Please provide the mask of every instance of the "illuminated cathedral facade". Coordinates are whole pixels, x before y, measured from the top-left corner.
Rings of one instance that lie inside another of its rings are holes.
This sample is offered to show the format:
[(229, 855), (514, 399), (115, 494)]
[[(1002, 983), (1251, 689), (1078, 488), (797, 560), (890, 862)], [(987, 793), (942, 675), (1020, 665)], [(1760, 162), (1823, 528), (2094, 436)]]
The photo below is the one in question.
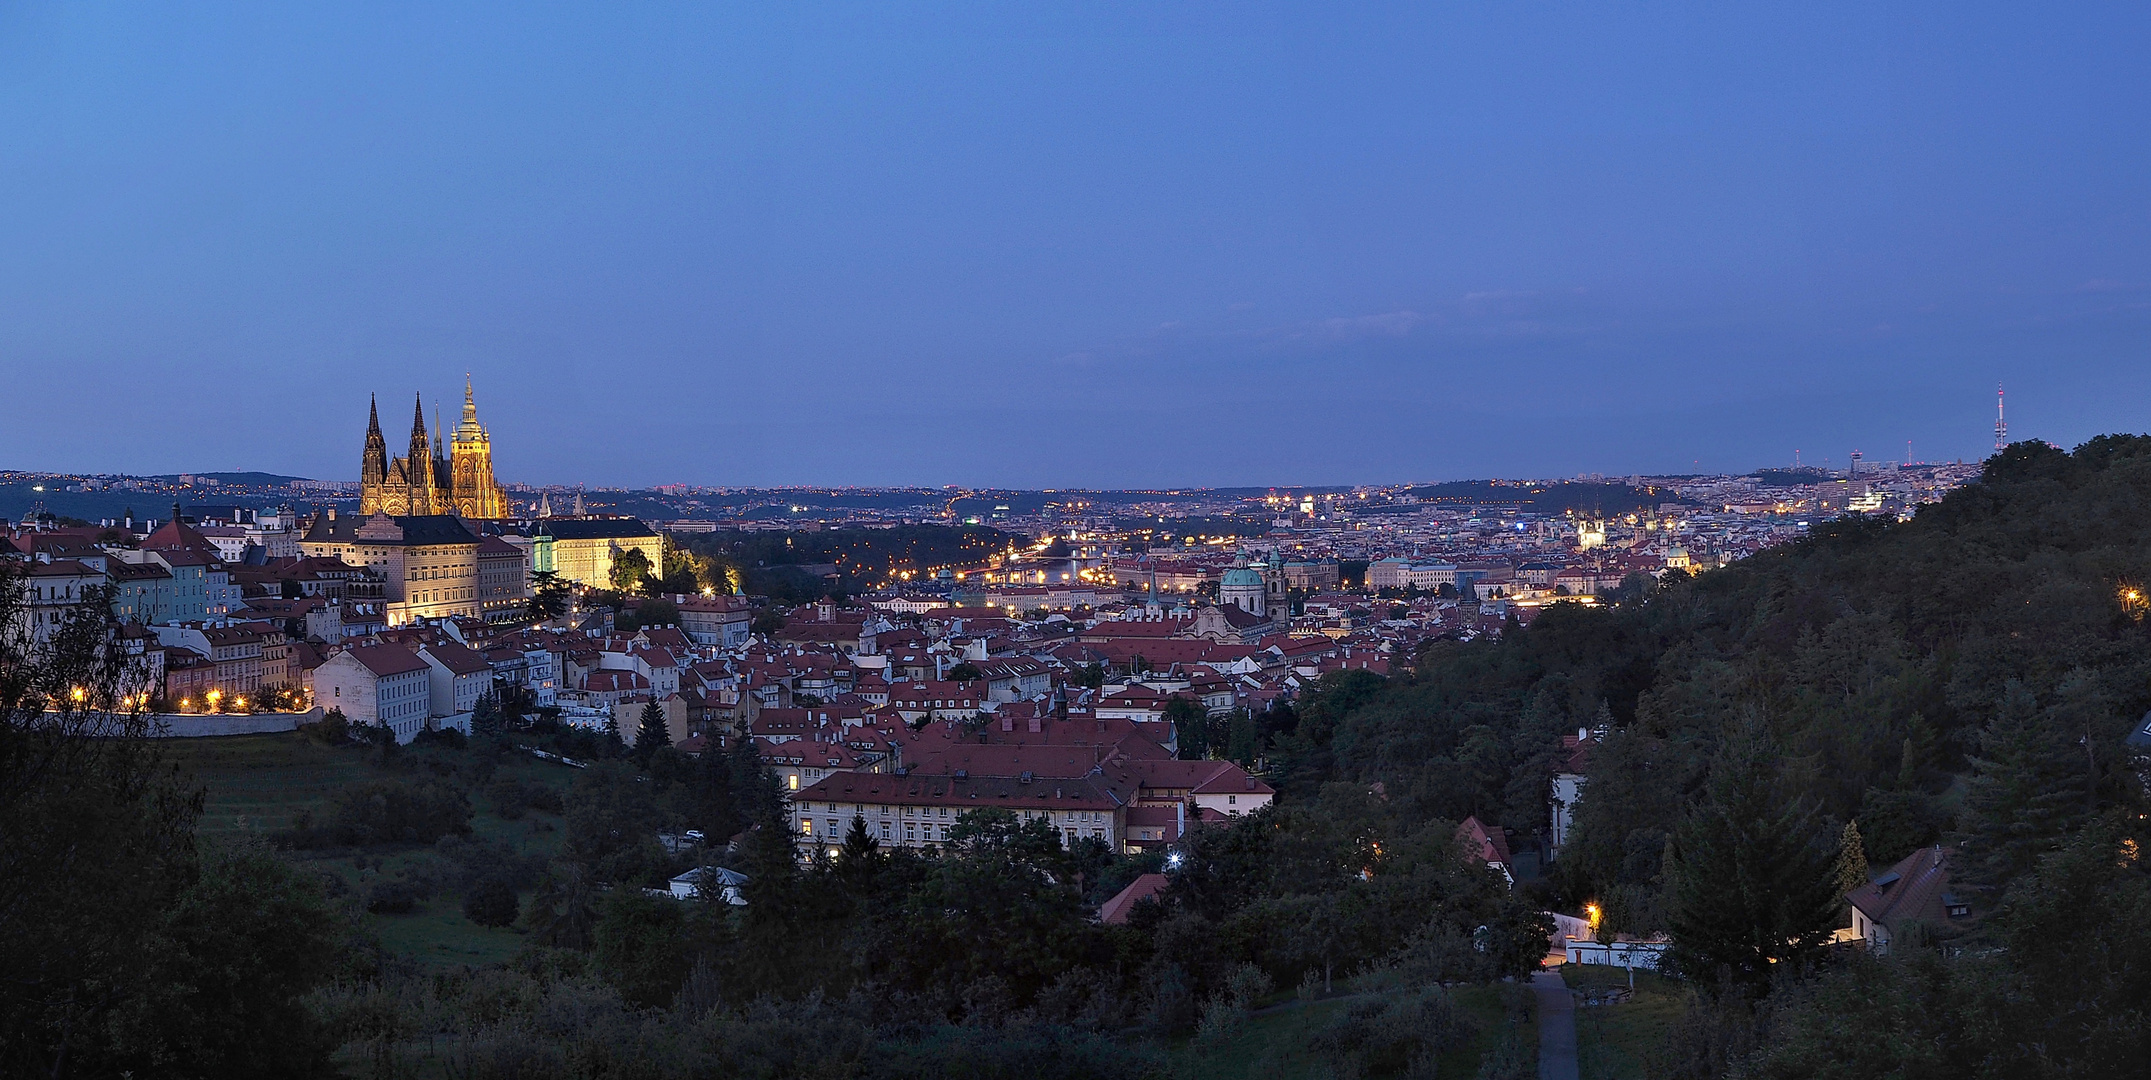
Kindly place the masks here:
[(439, 422), (430, 438), (424, 421), (422, 404), (416, 406), (407, 455), (391, 458), (379, 423), (377, 403), (371, 406), (361, 470), (361, 513), (397, 516), (453, 515), (468, 519), (497, 519), (510, 515), (507, 501), (493, 474), (489, 433), (478, 423), (472, 388), (467, 379), (462, 418), (444, 449)]

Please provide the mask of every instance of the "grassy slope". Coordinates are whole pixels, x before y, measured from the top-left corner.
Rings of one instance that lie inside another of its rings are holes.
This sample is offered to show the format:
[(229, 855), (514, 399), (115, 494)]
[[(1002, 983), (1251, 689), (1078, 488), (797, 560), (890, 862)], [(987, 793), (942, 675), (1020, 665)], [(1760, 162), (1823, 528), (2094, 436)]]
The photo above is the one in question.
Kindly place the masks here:
[[(1234, 1037), (1215, 1046), (1190, 1039), (1178, 1042), (1171, 1050), (1172, 1073), (1176, 1080), (1315, 1080), (1331, 1075), (1326, 1062), (1309, 1050), (1310, 1038), (1344, 1007), (1343, 997), (1302, 1004), (1290, 1002), (1283, 1007), (1251, 1017)], [(1498, 987), (1459, 987), (1452, 991), (1457, 1003), (1479, 1028), (1475, 1039), (1443, 1056), (1438, 1076), (1446, 1080), (1468, 1080), (1476, 1074), (1481, 1056), (1498, 1041), (1504, 1020)], [(1537, 1038), (1533, 1031), (1525, 1041), (1535, 1055)]]
[[(167, 746), (175, 763), (205, 789), (205, 807), (199, 831), (206, 837), (232, 836), (247, 831), (268, 833), (289, 827), (295, 814), (303, 809), (322, 816), (339, 786), (382, 775), (365, 748), (330, 748), (296, 733), (174, 740)], [(482, 964), (508, 959), (521, 949), (524, 936), (519, 930), (481, 927), (462, 917), (460, 895), (443, 890), (408, 915), (366, 915), (366, 921), (388, 948), (426, 962), (445, 965)], [(376, 874), (388, 874), (435, 856), (424, 846), (399, 846), (366, 851), (293, 852), (294, 863), (341, 878), (355, 892)], [(520, 852), (550, 855), (559, 843), (558, 819), (534, 811), (515, 821), (501, 820), (482, 797), (474, 797), (473, 839), (504, 841)], [(566, 789), (572, 770), (532, 758), (511, 757), (502, 763), (495, 777), (523, 777)], [(426, 756), (443, 750), (402, 751), (422, 765)]]
[[(1667, 1030), (1682, 1012), (1687, 992), (1681, 985), (1650, 972), (1635, 972), (1635, 997), (1629, 1002), (1612, 1006), (1577, 1008), (1578, 1062), (1581, 1080), (1642, 1080), (1651, 1074), (1648, 1066), (1663, 1046)], [(1629, 972), (1625, 969), (1611, 966), (1566, 964), (1559, 970), (1570, 989), (1628, 986)]]

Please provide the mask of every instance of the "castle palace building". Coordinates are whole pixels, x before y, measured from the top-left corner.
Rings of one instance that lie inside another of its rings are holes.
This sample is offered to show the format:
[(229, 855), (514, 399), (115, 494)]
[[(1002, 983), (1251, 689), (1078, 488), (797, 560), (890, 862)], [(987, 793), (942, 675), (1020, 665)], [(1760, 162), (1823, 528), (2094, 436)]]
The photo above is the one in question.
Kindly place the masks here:
[(421, 404), (416, 405), (407, 455), (391, 458), (379, 424), (377, 404), (371, 406), (361, 470), (361, 515), (417, 516), (452, 515), (468, 519), (497, 519), (509, 516), (508, 502), (494, 477), (490, 453), (490, 435), (478, 422), (471, 385), (467, 379), (461, 424), (456, 427), (444, 453), (439, 423), (429, 441)]

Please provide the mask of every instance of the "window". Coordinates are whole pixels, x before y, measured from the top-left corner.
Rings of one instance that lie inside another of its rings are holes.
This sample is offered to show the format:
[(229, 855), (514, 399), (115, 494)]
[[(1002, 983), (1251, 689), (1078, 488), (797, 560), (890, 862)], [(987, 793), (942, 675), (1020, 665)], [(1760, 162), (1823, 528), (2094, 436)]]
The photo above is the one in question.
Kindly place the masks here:
[(880, 824), (880, 834), (882, 839), (890, 839), (892, 834), (891, 823), (883, 820)]
[(807, 818), (801, 818), (801, 831), (803, 835), (811, 836), (814, 832), (812, 820)]
[(788, 776), (788, 789), (795, 791), (799, 789), (800, 779), (799, 775), (795, 773)]

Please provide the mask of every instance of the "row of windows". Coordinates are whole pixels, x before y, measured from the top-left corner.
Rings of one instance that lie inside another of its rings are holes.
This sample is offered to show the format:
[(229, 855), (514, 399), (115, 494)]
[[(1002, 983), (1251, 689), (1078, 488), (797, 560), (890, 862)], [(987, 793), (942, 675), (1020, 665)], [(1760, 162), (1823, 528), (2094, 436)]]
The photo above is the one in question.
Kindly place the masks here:
[[(905, 817), (922, 817), (948, 819), (953, 816), (949, 807), (930, 807), (904, 806), (896, 810), (888, 805), (855, 808), (852, 812), (863, 815), (872, 811), (883, 817), (898, 815)], [(1105, 811), (1060, 811), (1027, 810), (1018, 812), (1025, 819), (1041, 816), (1065, 822), (1086, 823), (1099, 823), (1111, 821), (1111, 814)], [(827, 813), (845, 813), (843, 804), (830, 803), (825, 805)], [(813, 803), (801, 803), (802, 815), (814, 813)]]

